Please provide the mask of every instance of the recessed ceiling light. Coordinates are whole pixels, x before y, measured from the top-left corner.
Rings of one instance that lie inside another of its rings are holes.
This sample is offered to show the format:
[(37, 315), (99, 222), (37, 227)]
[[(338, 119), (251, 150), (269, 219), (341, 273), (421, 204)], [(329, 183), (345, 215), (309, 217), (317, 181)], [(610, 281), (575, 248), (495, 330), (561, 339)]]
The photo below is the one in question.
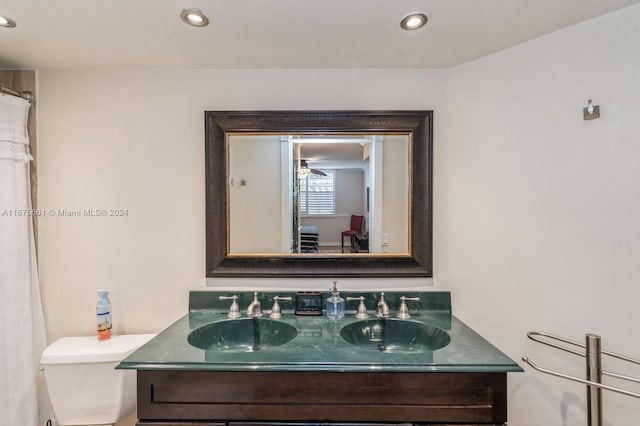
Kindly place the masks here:
[(209, 25), (209, 19), (205, 13), (201, 10), (194, 8), (186, 8), (188, 9), (183, 9), (180, 15), (182, 21), (189, 25), (199, 27), (203, 27)]
[(4, 27), (11, 28), (16, 27), (16, 25), (15, 21), (11, 20), (11, 19), (4, 16), (0, 15), (0, 27)]
[(428, 18), (425, 14), (421, 13), (413, 13), (408, 15), (403, 18), (400, 24), (401, 28), (405, 30), (415, 30), (420, 28), (427, 23)]

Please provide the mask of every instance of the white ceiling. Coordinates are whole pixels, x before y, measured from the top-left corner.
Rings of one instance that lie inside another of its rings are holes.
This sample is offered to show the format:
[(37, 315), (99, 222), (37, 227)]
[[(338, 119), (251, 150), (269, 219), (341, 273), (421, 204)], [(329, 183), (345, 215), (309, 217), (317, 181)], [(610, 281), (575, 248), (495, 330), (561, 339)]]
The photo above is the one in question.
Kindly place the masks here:
[[(0, 28), (0, 67), (10, 68), (77, 67), (243, 68), (441, 68), (455, 66), (557, 30), (636, 3), (640, 0), (216, 0), (3, 0), (0, 4), (0, 13), (16, 21), (17, 28)], [(179, 14), (184, 7), (196, 7), (206, 11), (213, 23), (204, 28), (189, 27), (180, 21)], [(420, 30), (409, 32), (400, 29), (399, 23), (404, 15), (418, 10), (430, 16), (428, 24)]]
[(310, 144), (303, 144), (301, 148), (301, 158), (308, 161), (310, 166), (325, 167), (327, 163), (332, 163), (338, 161), (347, 161), (356, 163), (363, 163), (363, 146), (358, 143), (312, 143)]

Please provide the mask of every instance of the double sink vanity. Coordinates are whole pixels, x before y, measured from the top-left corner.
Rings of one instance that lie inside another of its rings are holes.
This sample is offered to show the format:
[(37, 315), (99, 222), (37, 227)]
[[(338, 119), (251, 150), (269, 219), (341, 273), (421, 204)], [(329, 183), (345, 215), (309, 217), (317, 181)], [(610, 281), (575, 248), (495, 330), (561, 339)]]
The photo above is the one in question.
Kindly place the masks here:
[[(342, 319), (331, 319), (302, 312), (295, 313), (296, 293), (281, 292), (251, 292), (192, 291), (189, 300), (189, 312), (121, 362), (118, 368), (137, 370), (138, 403), (137, 408), (138, 426), (190, 426), (282, 424), (324, 424), (503, 425), (507, 420), (506, 376), (508, 372), (523, 371), (516, 363), (451, 314), (449, 292), (385, 293), (384, 298), (389, 308), (385, 317), (379, 309), (380, 292), (341, 293), (347, 299), (346, 314)], [(273, 310), (275, 295), (281, 299)]]

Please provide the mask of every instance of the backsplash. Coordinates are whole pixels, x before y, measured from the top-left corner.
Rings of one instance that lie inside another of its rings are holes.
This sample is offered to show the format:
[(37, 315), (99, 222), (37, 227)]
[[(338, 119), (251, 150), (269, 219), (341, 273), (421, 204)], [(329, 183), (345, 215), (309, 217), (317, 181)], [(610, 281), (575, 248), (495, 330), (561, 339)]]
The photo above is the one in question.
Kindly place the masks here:
[[(400, 296), (419, 297), (419, 301), (408, 302), (409, 312), (430, 311), (441, 311), (452, 312), (450, 292), (446, 291), (419, 292), (403, 291), (384, 291), (384, 296), (391, 310), (395, 313), (400, 305)], [(191, 291), (189, 295), (189, 312), (201, 310), (226, 309), (231, 305), (231, 300), (219, 300), (219, 296), (228, 296), (237, 295), (241, 312), (245, 313), (247, 306), (253, 301), (254, 295), (253, 291)], [(292, 297), (292, 302), (280, 302), (283, 313), (292, 315), (295, 305), (295, 291), (258, 291), (258, 299), (261, 303), (263, 310), (269, 310), (273, 303), (272, 296)], [(354, 297), (365, 296), (365, 304), (370, 311), (374, 311), (380, 298), (380, 291), (339, 291), (342, 297)], [(349, 301), (346, 307), (346, 313), (355, 313), (359, 301)], [(322, 293), (323, 301), (331, 294), (327, 291)]]

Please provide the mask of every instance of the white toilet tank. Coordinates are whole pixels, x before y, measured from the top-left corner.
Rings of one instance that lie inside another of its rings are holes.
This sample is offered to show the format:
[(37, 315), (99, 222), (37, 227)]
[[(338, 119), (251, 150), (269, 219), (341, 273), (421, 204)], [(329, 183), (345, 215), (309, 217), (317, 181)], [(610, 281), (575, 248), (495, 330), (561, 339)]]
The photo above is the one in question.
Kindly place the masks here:
[(68, 337), (58, 340), (45, 349), (41, 358), (41, 365), (44, 370), (45, 378), (55, 418), (60, 426), (110, 425), (129, 415), (136, 408), (136, 378), (134, 370), (115, 370), (115, 366), (128, 355), (155, 336), (153, 333), (139, 335), (118, 335), (100, 342), (96, 337)]

